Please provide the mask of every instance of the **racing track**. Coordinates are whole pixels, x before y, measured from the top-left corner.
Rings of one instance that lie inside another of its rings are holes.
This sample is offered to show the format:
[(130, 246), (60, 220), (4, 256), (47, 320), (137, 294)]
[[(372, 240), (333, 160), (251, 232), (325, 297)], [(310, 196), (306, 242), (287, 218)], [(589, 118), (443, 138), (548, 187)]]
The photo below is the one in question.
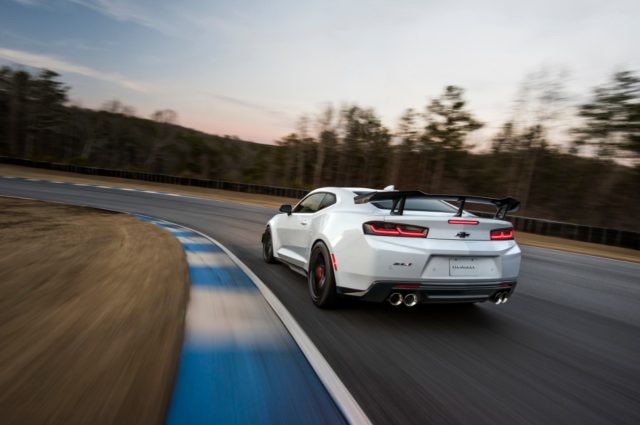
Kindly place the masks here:
[(283, 302), (317, 346), (374, 423), (467, 424), (640, 424), (640, 265), (525, 246), (521, 276), (516, 294), (505, 306), (483, 304), (471, 307), (427, 306), (410, 309), (355, 303), (336, 311), (322, 311), (313, 307), (308, 297), (305, 279), (281, 265), (265, 265), (261, 259), (260, 236), (265, 223), (275, 211), (265, 208), (189, 198), (0, 178), (0, 195), (21, 196), (151, 215), (185, 225), (208, 234), (227, 246), (258, 275)]

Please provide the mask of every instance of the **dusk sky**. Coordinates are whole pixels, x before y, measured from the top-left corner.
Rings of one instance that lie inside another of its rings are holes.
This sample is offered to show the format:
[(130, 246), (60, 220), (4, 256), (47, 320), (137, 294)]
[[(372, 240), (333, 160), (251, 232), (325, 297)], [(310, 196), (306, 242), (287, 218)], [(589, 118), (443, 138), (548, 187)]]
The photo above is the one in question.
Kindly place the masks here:
[(627, 69), (640, 70), (640, 1), (448, 1), (409, 0), (325, 1), (257, 1), (153, 0), (132, 1), (106, 0), (0, 0), (0, 63), (52, 68), (72, 87), (70, 98), (92, 109), (113, 98), (135, 107), (138, 116), (147, 116), (156, 109), (171, 108), (178, 112), (179, 124), (216, 134), (231, 134), (250, 140), (270, 143), (295, 129), (296, 119), (303, 113), (315, 114), (326, 103), (352, 102), (375, 108), (389, 127), (395, 128), (399, 116), (407, 106), (422, 110), (430, 99), (440, 94), (446, 84), (456, 84), (466, 89), (470, 107), (487, 126), (484, 134), (491, 134), (507, 117), (518, 88), (526, 74), (547, 66), (567, 70), (569, 93), (585, 97), (592, 86), (605, 82), (615, 70)]

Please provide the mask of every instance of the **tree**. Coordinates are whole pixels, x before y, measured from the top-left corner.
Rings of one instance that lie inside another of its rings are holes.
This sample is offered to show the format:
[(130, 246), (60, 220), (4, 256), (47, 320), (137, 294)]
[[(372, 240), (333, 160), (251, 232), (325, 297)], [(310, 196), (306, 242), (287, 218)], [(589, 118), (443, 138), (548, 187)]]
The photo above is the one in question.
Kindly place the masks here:
[(135, 116), (135, 108), (124, 104), (118, 100), (114, 99), (106, 102), (102, 104), (102, 110), (114, 114), (119, 114), (129, 116)]
[(427, 124), (423, 138), (423, 143), (430, 145), (435, 152), (435, 163), (429, 187), (430, 191), (437, 191), (441, 189), (444, 172), (447, 161), (463, 150), (465, 139), (470, 132), (480, 129), (484, 124), (475, 119), (472, 113), (465, 108), (467, 102), (463, 99), (464, 89), (451, 85), (446, 87), (444, 92), (439, 98), (435, 99), (428, 105), (426, 115)]
[(161, 153), (168, 146), (174, 143), (178, 129), (176, 125), (178, 119), (176, 112), (171, 109), (158, 110), (151, 114), (151, 119), (158, 124), (154, 128), (155, 132), (146, 164), (155, 171), (164, 172), (163, 159)]
[(606, 158), (628, 158), (637, 159), (640, 152), (640, 78), (634, 73), (630, 71), (622, 71), (614, 74), (612, 80), (607, 84), (597, 87), (593, 91), (593, 96), (591, 101), (580, 106), (579, 115), (584, 121), (584, 126), (573, 129), (576, 136), (575, 143), (578, 147), (590, 146), (595, 148), (599, 156)]
[(365, 109), (355, 105), (348, 105), (343, 107), (340, 116), (341, 123), (340, 154), (337, 173), (337, 183), (347, 186), (364, 185), (378, 186), (383, 185), (389, 160), (388, 155), (389, 143), (391, 139), (391, 134), (387, 128), (383, 126), (373, 109)]
[[(404, 111), (399, 120), (398, 129), (395, 135), (399, 139), (398, 144), (393, 151), (393, 162), (390, 168), (389, 179), (389, 183), (400, 186), (406, 181), (408, 176), (404, 175), (404, 173), (400, 173), (401, 169), (405, 169), (406, 165), (413, 162), (413, 157), (420, 153), (417, 149), (417, 145), (420, 135), (420, 131), (417, 124), (417, 120), (419, 115), (414, 109), (409, 108)], [(409, 184), (414, 183), (409, 181)]]
[(31, 82), (29, 89), (29, 118), (28, 133), (26, 141), (25, 154), (30, 157), (35, 153), (59, 154), (65, 151), (64, 147), (59, 145), (63, 143), (62, 135), (67, 113), (66, 107), (68, 87), (56, 79), (60, 74), (44, 69)]
[[(333, 122), (335, 113), (332, 106), (328, 105), (321, 113), (317, 120), (318, 130), (319, 134), (318, 139), (318, 152), (315, 163), (314, 170), (313, 183), (314, 187), (318, 187), (322, 186), (327, 174), (327, 168), (332, 168), (331, 166), (327, 167), (326, 164), (332, 164), (332, 158), (337, 142), (337, 135), (333, 126)], [(330, 161), (326, 161), (328, 155)]]
[(12, 82), (13, 72), (11, 68), (4, 66), (0, 68), (0, 154), (11, 154), (13, 147), (10, 139), (9, 128), (11, 109)]
[(283, 149), (284, 149), (285, 153), (284, 163), (282, 169), (282, 175), (281, 177), (284, 184), (290, 184), (295, 178), (297, 168), (296, 166), (297, 154), (301, 140), (297, 133), (292, 133), (275, 143)]
[(500, 131), (492, 140), (491, 150), (493, 154), (507, 153), (516, 150), (518, 146), (517, 136), (515, 131), (513, 122), (504, 123)]

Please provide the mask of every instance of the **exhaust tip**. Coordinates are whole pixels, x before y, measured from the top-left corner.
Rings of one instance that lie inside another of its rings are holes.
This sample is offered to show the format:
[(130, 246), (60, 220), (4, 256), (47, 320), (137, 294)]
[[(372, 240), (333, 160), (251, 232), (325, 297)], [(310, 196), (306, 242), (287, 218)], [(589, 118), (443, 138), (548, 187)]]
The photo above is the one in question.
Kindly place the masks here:
[(412, 307), (416, 305), (418, 302), (418, 298), (416, 294), (412, 293), (410, 293), (404, 297), (404, 305), (408, 307)]
[(503, 304), (507, 302), (509, 297), (509, 293), (506, 291), (502, 292), (500, 292), (495, 295), (494, 296), (492, 300), (496, 305), (501, 304)]
[(397, 306), (401, 305), (403, 301), (403, 297), (402, 294), (396, 292), (391, 294), (388, 299), (389, 303), (393, 306)]

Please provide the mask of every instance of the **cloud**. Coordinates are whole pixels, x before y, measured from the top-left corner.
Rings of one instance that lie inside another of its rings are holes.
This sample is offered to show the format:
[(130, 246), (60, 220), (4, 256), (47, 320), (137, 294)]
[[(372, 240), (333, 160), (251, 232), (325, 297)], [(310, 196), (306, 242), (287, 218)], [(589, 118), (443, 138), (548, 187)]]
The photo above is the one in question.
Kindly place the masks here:
[(146, 84), (127, 79), (116, 74), (105, 73), (88, 67), (67, 62), (63, 60), (48, 56), (10, 49), (0, 48), (0, 57), (14, 62), (33, 67), (50, 69), (55, 71), (72, 73), (116, 84), (131, 90), (139, 92), (147, 92), (151, 91), (151, 87)]
[[(93, 10), (104, 15), (119, 21), (128, 22), (132, 22), (137, 24), (157, 31), (169, 35), (173, 33), (172, 27), (168, 24), (158, 19), (147, 10), (134, 2), (125, 0), (67, 0), (70, 2)], [(23, 0), (26, 1), (33, 1), (31, 0)]]
[(285, 120), (290, 123), (291, 118), (289, 115), (281, 111), (269, 108), (256, 102), (253, 102), (225, 95), (215, 94), (209, 94), (213, 98), (222, 101), (226, 103), (242, 107), (242, 108), (254, 110), (279, 120)]

